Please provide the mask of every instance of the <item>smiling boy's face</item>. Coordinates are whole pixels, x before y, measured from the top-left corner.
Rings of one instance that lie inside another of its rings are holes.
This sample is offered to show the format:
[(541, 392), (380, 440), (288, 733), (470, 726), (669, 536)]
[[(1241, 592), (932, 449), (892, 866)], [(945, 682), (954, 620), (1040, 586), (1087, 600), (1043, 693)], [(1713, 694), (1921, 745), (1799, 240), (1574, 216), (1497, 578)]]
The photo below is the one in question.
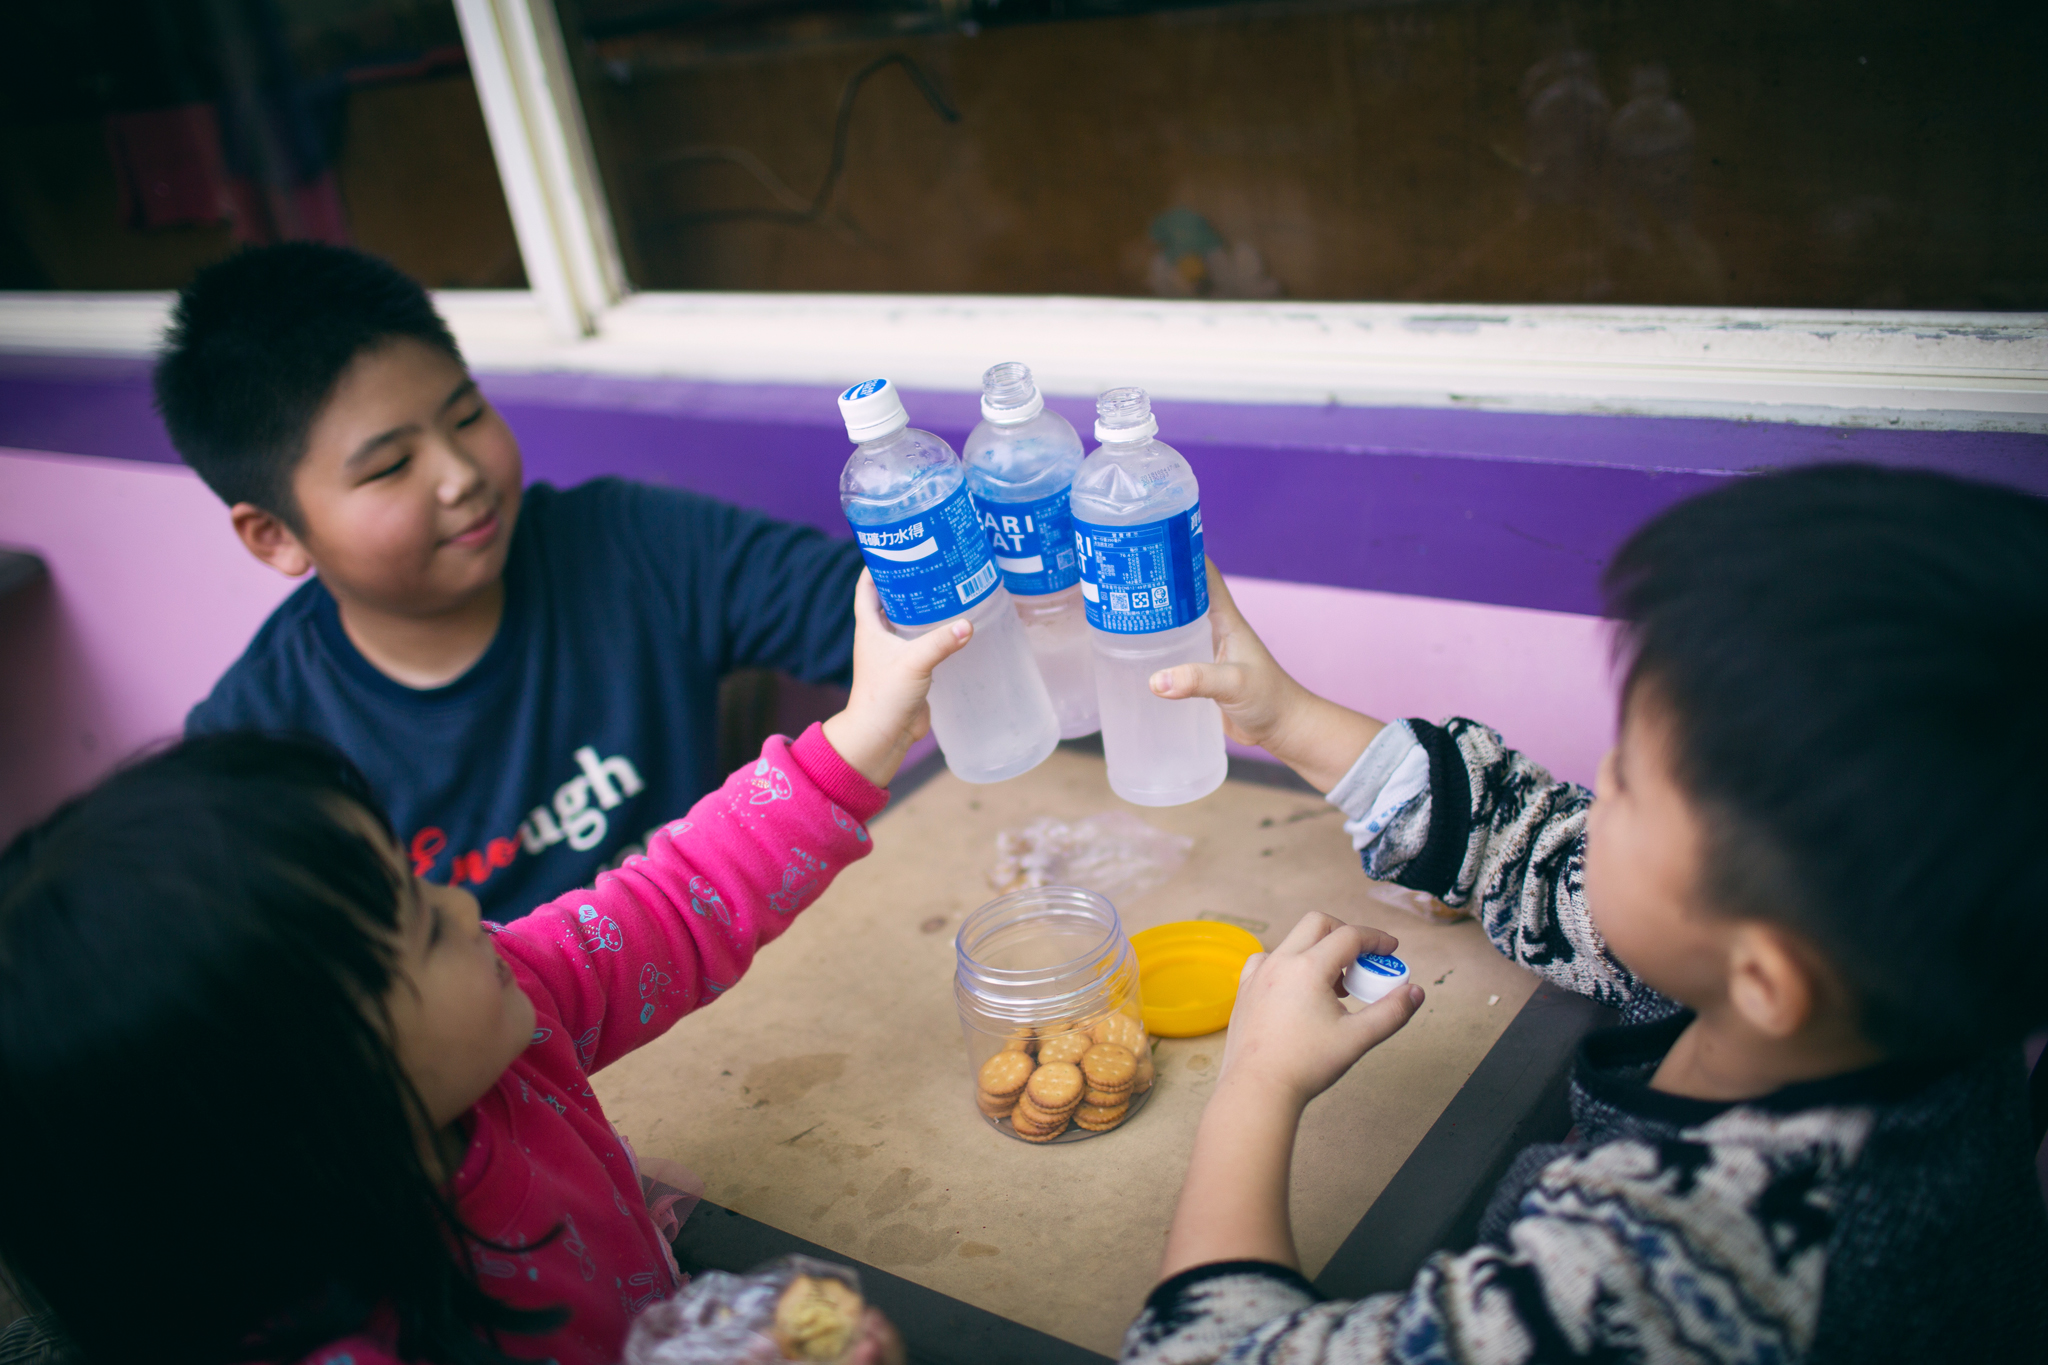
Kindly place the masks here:
[(358, 355), (343, 373), (310, 429), (306, 453), (293, 475), (293, 490), (301, 518), (296, 539), (335, 595), (394, 616), (429, 617), (451, 611), (498, 583), (520, 507), (522, 467), (516, 439), (455, 358), (411, 338), (398, 338)]

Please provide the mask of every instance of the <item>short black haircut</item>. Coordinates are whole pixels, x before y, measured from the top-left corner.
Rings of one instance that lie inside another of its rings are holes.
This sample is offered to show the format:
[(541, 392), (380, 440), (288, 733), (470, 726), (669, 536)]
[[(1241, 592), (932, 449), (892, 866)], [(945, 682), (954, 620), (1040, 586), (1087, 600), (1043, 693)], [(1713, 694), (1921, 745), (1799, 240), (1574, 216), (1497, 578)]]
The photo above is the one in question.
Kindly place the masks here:
[(246, 501), (279, 517), (295, 531), (304, 530), (292, 491), (292, 476), (305, 453), (310, 428), (342, 374), (357, 356), (398, 338), (415, 339), (462, 362), (457, 344), (422, 287), (388, 263), (358, 251), (308, 241), (248, 249), (202, 270), (180, 294), (154, 375), (156, 405), (180, 457), (230, 506)]
[(1635, 533), (1610, 565), (1605, 582), (1627, 671), (1626, 705), (1646, 692), (1665, 708), (1675, 736), (1675, 774), (1707, 828), (1701, 892), (1716, 911), (1785, 923), (1817, 948), (1854, 996), (1867, 1040), (1893, 1056), (1955, 1056), (2019, 1037), (2048, 1019), (2048, 502), (2021, 493), (1923, 471), (1831, 464), (1746, 478), (1669, 510)]

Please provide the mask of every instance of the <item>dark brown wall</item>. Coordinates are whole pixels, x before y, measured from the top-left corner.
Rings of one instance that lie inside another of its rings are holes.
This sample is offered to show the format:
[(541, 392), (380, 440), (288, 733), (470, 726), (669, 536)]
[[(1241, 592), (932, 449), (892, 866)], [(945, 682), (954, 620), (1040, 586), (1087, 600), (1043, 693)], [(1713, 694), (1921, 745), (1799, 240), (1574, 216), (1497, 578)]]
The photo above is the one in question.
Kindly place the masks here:
[[(596, 43), (587, 70), (605, 161), (638, 281), (646, 287), (1149, 293), (1147, 224), (1174, 205), (1197, 209), (1228, 239), (1253, 243), (1289, 297), (1960, 308), (2048, 308), (2048, 128), (2037, 83), (2048, 49), (2036, 11), (1998, 3), (1951, 7), (1743, 0), (1712, 6), (1444, 1), (1411, 5), (1235, 6), (884, 41), (820, 36), (734, 52), (681, 28)], [(834, 113), (848, 75), (889, 50), (913, 54), (960, 106), (960, 124), (942, 122), (899, 69), (877, 73), (859, 96), (839, 210), (824, 224), (704, 223), (707, 210), (780, 206), (757, 179), (730, 160), (674, 159), (688, 148), (743, 149), (808, 198), (824, 173)], [(1629, 146), (1613, 126), (1639, 66), (1661, 64), (1694, 131), (1690, 151)], [(1583, 84), (1535, 108), (1570, 72), (1569, 51), (1587, 54)]]

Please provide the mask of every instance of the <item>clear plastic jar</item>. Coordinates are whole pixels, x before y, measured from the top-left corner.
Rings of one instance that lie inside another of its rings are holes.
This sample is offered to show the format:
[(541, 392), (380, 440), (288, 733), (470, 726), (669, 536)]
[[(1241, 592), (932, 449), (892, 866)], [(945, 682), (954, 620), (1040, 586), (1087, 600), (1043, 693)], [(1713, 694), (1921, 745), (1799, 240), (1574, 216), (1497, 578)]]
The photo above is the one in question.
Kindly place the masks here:
[(1078, 1141), (1119, 1127), (1142, 1107), (1155, 1079), (1150, 1040), (1143, 1029), (1136, 957), (1111, 902), (1094, 892), (1051, 885), (1014, 892), (983, 905), (966, 919), (956, 938), (956, 1003), (967, 1045), (971, 1092), (981, 1117), (1009, 1137), (1040, 1143)]

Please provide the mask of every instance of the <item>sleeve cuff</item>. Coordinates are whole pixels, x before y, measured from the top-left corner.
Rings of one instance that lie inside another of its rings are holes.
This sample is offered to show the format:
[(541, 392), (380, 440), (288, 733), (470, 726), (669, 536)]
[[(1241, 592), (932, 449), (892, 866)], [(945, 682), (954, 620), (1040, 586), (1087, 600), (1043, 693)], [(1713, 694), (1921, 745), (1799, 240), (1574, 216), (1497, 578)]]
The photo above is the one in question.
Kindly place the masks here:
[(1377, 839), (1394, 815), (1429, 788), (1429, 757), (1406, 720), (1386, 724), (1325, 799), (1345, 814), (1344, 828), (1355, 848), (1362, 851)]
[(1153, 1290), (1125, 1338), (1123, 1360), (1148, 1362), (1218, 1360), (1228, 1357), (1247, 1335), (1270, 1323), (1318, 1303), (1321, 1297), (1304, 1277), (1289, 1267), (1262, 1260), (1236, 1260), (1195, 1266), (1168, 1279)]
[(1312, 1302), (1321, 1301), (1321, 1297), (1310, 1282), (1296, 1270), (1278, 1263), (1259, 1260), (1235, 1260), (1198, 1265), (1177, 1273), (1154, 1288), (1144, 1304), (1147, 1309), (1163, 1309), (1175, 1304), (1191, 1289), (1210, 1280), (1238, 1276), (1257, 1276), (1267, 1278), (1291, 1288)]
[(876, 787), (849, 765), (824, 736), (821, 723), (813, 722), (790, 747), (794, 760), (827, 797), (863, 823), (868, 822), (888, 804), (889, 792)]
[(1428, 755), (1431, 799), (1427, 837), (1422, 850), (1393, 878), (1398, 884), (1448, 900), (1467, 854), (1473, 823), (1471, 778), (1463, 752), (1451, 728), (1462, 723), (1453, 720), (1440, 727), (1415, 718), (1408, 723), (1421, 747)]

